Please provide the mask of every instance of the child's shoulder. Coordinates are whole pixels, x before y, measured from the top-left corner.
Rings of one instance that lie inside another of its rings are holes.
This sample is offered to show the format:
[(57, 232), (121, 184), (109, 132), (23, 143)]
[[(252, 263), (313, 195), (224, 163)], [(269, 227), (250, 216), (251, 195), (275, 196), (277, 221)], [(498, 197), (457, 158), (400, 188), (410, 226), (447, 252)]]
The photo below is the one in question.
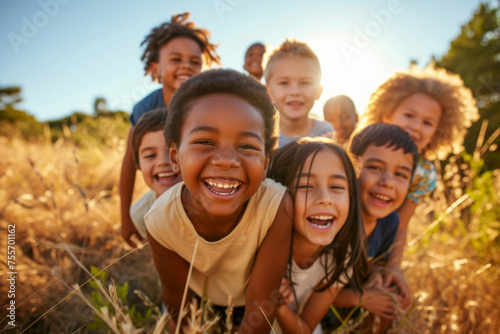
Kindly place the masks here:
[(156, 199), (147, 213), (146, 216), (154, 216), (161, 215), (165, 214), (165, 207), (172, 206), (170, 205), (175, 205), (177, 199), (179, 202), (184, 182), (181, 181), (173, 186), (167, 190)]
[(165, 107), (163, 99), (163, 95), (162, 88), (159, 88), (148, 95), (134, 105), (132, 114), (130, 116), (130, 120), (133, 125), (137, 123), (140, 117), (147, 112), (156, 109)]

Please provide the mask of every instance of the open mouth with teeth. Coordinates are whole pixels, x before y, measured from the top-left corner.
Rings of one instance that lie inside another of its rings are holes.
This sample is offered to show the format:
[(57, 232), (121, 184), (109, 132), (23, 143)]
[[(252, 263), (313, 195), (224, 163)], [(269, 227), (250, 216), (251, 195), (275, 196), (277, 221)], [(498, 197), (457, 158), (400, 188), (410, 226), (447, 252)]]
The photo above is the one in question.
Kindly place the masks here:
[(180, 75), (176, 75), (176, 79), (178, 80), (182, 80), (183, 81), (188, 79), (193, 75), (185, 74), (178, 74)]
[(321, 230), (325, 230), (329, 228), (335, 223), (336, 219), (336, 217), (332, 215), (315, 215), (313, 216), (307, 217), (307, 221), (315, 228)]
[(155, 178), (157, 182), (161, 184), (164, 183), (168, 183), (177, 177), (177, 174), (173, 172), (163, 172), (155, 175)]
[(388, 196), (383, 194), (377, 193), (372, 192), (371, 194), (370, 192), (370, 196), (375, 204), (375, 205), (384, 207), (388, 205), (392, 202), (392, 198)]
[(234, 194), (239, 190), (242, 183), (240, 181), (225, 179), (218, 179), (208, 178), (204, 180), (204, 181), (207, 188), (212, 192), (218, 195), (224, 196), (228, 196)]

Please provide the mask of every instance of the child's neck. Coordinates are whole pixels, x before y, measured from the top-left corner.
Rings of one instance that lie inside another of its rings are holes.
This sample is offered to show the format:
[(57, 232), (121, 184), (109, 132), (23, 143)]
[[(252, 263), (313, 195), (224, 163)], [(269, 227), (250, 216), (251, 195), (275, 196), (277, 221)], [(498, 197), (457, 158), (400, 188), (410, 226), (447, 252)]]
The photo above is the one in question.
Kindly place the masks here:
[(305, 269), (310, 267), (315, 261), (318, 258), (321, 251), (324, 247), (319, 245), (312, 244), (309, 242), (305, 242), (295, 237), (293, 239), (293, 252), (292, 257), (294, 261), (301, 269)]
[(200, 236), (207, 241), (214, 242), (222, 239), (231, 233), (238, 225), (246, 209), (246, 203), (230, 216), (214, 216), (208, 213), (201, 204), (192, 197), (186, 187), (184, 187), (182, 193), (181, 198), (184, 209), (192, 224), (199, 236)]
[(363, 211), (362, 210), (362, 214), (363, 222), (367, 239), (370, 235), (371, 235), (375, 228), (377, 224), (377, 218), (372, 216), (367, 213)]
[(287, 136), (292, 137), (301, 137), (305, 136), (310, 133), (314, 125), (314, 120), (307, 117), (305, 119), (293, 120), (287, 119), (281, 116), (280, 121), (280, 133)]
[(175, 92), (170, 89), (163, 87), (162, 91), (162, 95), (165, 108), (166, 106), (167, 108)]

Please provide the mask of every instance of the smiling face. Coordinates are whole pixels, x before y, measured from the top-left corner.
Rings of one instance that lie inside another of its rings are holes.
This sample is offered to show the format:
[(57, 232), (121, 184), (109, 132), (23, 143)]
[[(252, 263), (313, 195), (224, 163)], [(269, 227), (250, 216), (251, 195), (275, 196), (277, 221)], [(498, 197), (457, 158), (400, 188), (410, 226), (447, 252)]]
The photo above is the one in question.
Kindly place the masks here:
[(358, 161), (360, 168), (360, 174), (358, 180), (359, 191), (361, 202), (362, 213), (365, 224), (375, 221), (376, 219), (385, 217), (400, 207), (404, 200), (408, 191), (412, 174), (413, 162), (413, 156), (409, 153), (404, 153), (403, 149), (393, 150), (393, 147), (381, 146), (376, 146), (372, 144), (366, 148), (364, 153), (358, 157)]
[(150, 70), (153, 76), (153, 79), (157, 80), (163, 85), (163, 89), (170, 93), (170, 97), (178, 88), (181, 83), (190, 77), (200, 72), (202, 68), (202, 51), (199, 45), (192, 39), (185, 37), (178, 37), (171, 40), (160, 49), (159, 54), (158, 62), (152, 62), (150, 66)]
[(181, 181), (181, 177), (179, 173), (174, 173), (170, 165), (169, 154), (169, 150), (164, 141), (163, 130), (148, 132), (142, 138), (138, 150), (139, 166), (145, 182), (155, 193), (157, 197), (160, 195), (172, 186)]
[(437, 101), (425, 94), (421, 93), (417, 93), (410, 96), (404, 100), (396, 108), (392, 114), (383, 116), (381, 120), (385, 123), (397, 125), (405, 130), (411, 137), (414, 141), (420, 153), (425, 149), (433, 138), (435, 134), (442, 115), (442, 111), (441, 107)]
[(312, 108), (315, 100), (319, 99), (322, 91), (320, 71), (317, 64), (311, 59), (291, 56), (284, 56), (274, 61), (269, 78), (269, 82), (266, 81), (271, 96), (280, 114), (280, 118), (296, 122), (308, 119), (308, 113)]
[(260, 80), (263, 74), (263, 70), (262, 66), (263, 56), (265, 52), (265, 48), (261, 45), (256, 44), (250, 47), (246, 53), (245, 58), (244, 69), (251, 75), (255, 77)]
[[(349, 187), (345, 169), (341, 160), (333, 150), (326, 148), (318, 152), (312, 165), (313, 153), (305, 161), (303, 173), (297, 176), (299, 181), (295, 199), (294, 224), (294, 245), (300, 243), (304, 246), (325, 246), (331, 243), (338, 232), (344, 224), (349, 214)], [(297, 179), (293, 181), (293, 185), (297, 184)]]
[(229, 94), (213, 94), (201, 98), (190, 108), (182, 129), (179, 145), (173, 144), (170, 153), (172, 164), (175, 171), (180, 171), (188, 192), (186, 197), (191, 203), (183, 203), (189, 215), (190, 207), (203, 208), (192, 213), (201, 217), (238, 217), (244, 208), (245, 203), (255, 194), (265, 177), (268, 164), (268, 159), (265, 153), (264, 121), (259, 111), (243, 99)]

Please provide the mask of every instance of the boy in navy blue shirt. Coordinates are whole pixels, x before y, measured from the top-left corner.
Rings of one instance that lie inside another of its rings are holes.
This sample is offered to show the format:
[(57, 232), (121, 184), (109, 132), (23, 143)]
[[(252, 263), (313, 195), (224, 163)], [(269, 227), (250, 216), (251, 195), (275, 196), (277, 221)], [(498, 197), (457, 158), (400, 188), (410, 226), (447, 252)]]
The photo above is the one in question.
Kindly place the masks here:
[(334, 303), (335, 307), (353, 307), (360, 304), (371, 313), (380, 316), (382, 327), (389, 325), (391, 320), (396, 319), (398, 315), (395, 300), (404, 308), (408, 308), (410, 301), (410, 291), (402, 275), (396, 275), (390, 286), (383, 286), (382, 281), (382, 274), (385, 269), (384, 265), (393, 246), (399, 224), (399, 217), (396, 211), (401, 205), (406, 197), (418, 158), (418, 150), (412, 139), (404, 130), (393, 125), (379, 123), (368, 126), (357, 133), (351, 140), (349, 148), (359, 170), (358, 184), (361, 207), (361, 213), (367, 239), (367, 251), (371, 266), (370, 276), (364, 286), (362, 295), (350, 288), (343, 289), (338, 295)]

